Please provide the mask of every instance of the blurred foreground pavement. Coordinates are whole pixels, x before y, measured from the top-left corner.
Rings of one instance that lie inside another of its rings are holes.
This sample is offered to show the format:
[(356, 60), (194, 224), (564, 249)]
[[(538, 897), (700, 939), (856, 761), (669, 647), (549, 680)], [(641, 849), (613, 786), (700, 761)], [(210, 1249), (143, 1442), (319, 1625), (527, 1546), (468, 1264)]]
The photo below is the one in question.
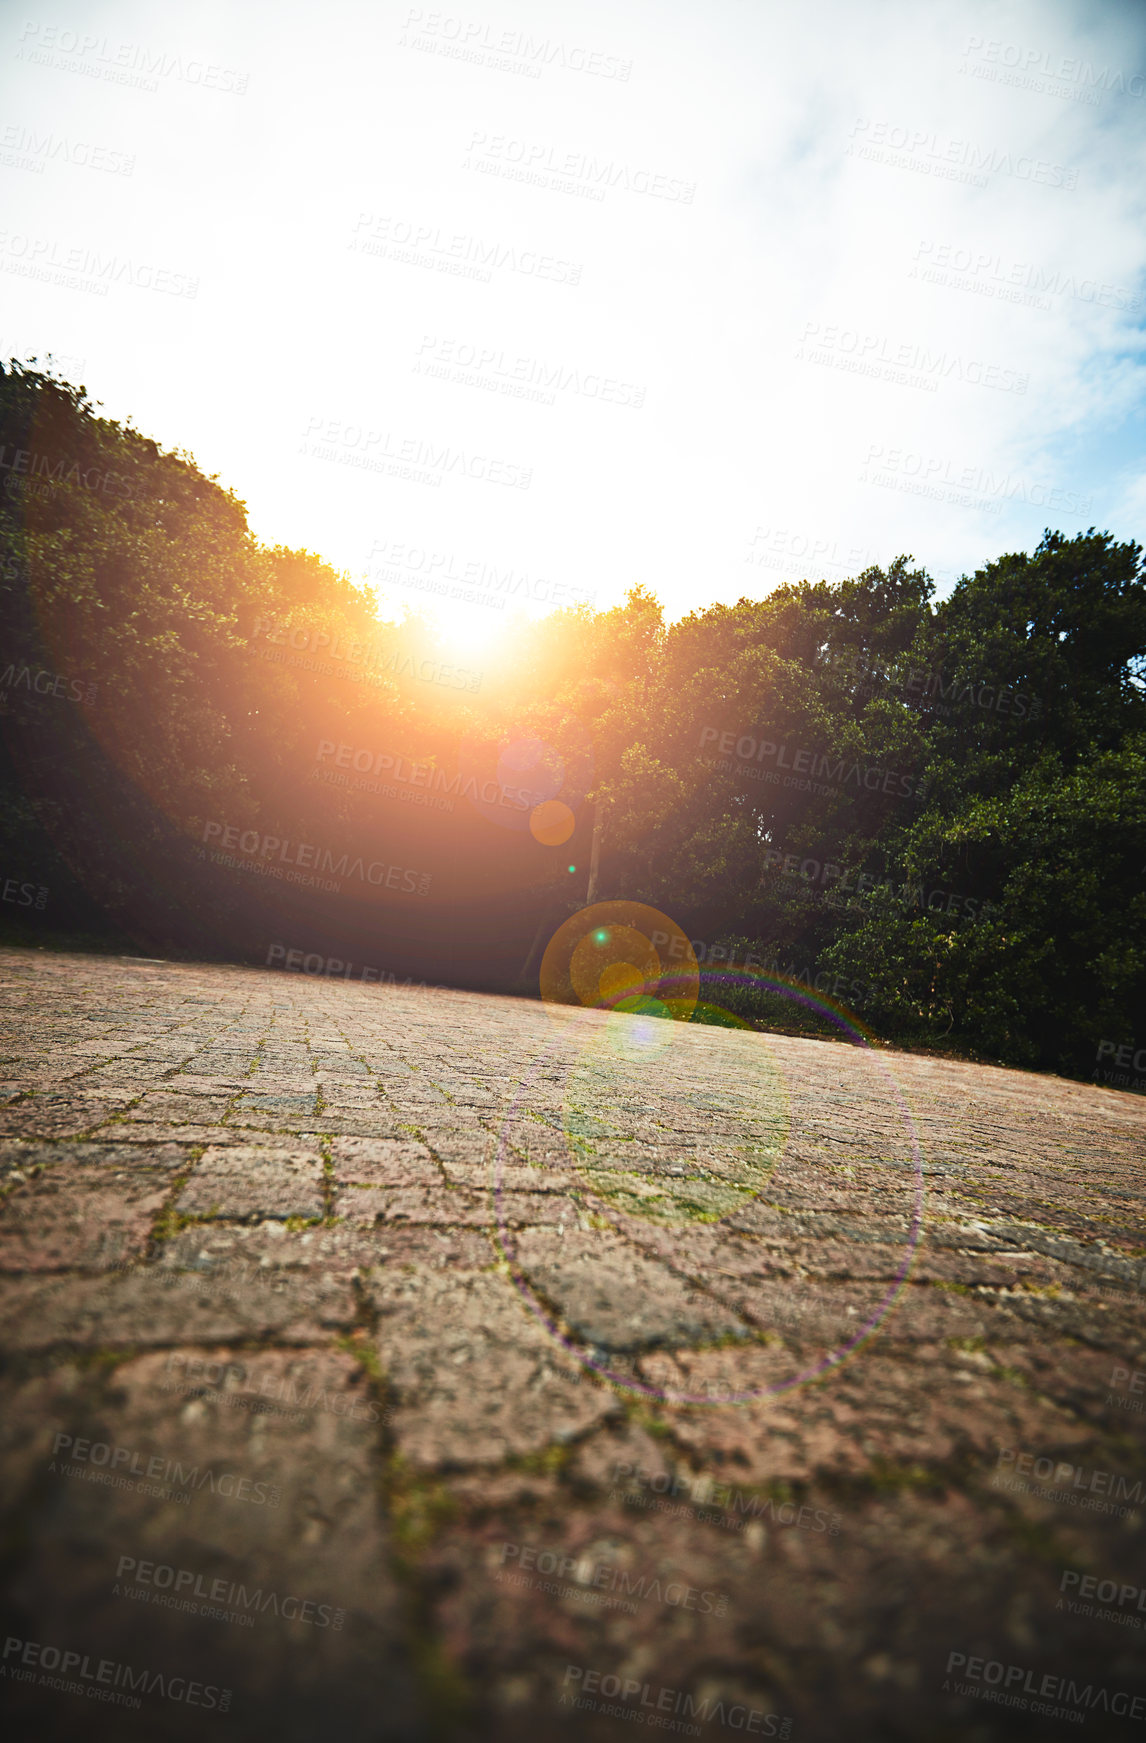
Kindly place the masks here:
[(12, 1737), (163, 1739), (629, 1739), (639, 1734), (917, 1741), (1136, 1737), (1146, 1716), (1144, 1500), (1146, 1104), (1134, 1095), (1034, 1075), (823, 1042), (580, 1011), (475, 994), (355, 985), (262, 971), (12, 951), (1, 954), (0, 1258), (5, 1595), (3, 1674)]

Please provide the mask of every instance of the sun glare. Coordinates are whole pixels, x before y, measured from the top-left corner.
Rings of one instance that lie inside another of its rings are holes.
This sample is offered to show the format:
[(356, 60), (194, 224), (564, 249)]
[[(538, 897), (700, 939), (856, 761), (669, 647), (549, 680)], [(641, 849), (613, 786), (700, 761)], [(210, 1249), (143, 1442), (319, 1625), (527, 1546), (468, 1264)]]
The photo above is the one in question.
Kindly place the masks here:
[[(430, 628), (434, 642), (445, 656), (463, 665), (471, 664), (476, 655), (489, 655), (499, 644), (508, 625), (509, 613), (463, 602), (443, 600), (425, 604), (419, 612)], [(379, 617), (385, 621), (402, 621), (403, 605), (396, 600), (382, 596), (378, 605)]]

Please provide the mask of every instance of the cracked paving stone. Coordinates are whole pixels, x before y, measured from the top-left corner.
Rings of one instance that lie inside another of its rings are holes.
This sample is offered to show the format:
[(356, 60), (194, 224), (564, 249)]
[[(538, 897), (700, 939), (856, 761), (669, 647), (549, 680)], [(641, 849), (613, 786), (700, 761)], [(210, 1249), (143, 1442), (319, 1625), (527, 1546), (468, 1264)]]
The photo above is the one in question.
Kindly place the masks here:
[(246, 1144), (229, 1148), (209, 1147), (177, 1200), (176, 1208), (183, 1214), (235, 1218), (263, 1217), (292, 1218), (317, 1218), (323, 1214), (321, 1162), (307, 1151)]
[(109, 1089), (99, 1095), (75, 1094), (40, 1094), (25, 1102), (6, 1106), (0, 1113), (0, 1136), (36, 1138), (63, 1138), (80, 1134), (105, 1123), (114, 1113), (128, 1105), (134, 1098), (131, 1090), (117, 1091)]
[[(86, 1347), (170, 1344), (191, 1333), (200, 1338), (268, 1338), (285, 1342), (311, 1342), (354, 1325), (358, 1306), (348, 1271), (290, 1269), (274, 1275), (259, 1266), (233, 1263), (216, 1273), (147, 1266), (93, 1278), (70, 1276), (45, 1280), (28, 1276), (0, 1279), (0, 1335), (11, 1350), (34, 1351), (65, 1345)], [(369, 1259), (363, 1252), (356, 1263)]]
[(515, 1264), (546, 1299), (553, 1303), (577, 1337), (598, 1348), (630, 1351), (661, 1344), (686, 1345), (745, 1335), (745, 1326), (726, 1308), (688, 1287), (663, 1267), (637, 1254), (616, 1235), (583, 1232), (559, 1234), (548, 1230), (529, 1230), (516, 1237), (511, 1251)]
[[(188, 1289), (207, 1277), (234, 1289), (245, 1281), (262, 1285), (294, 1272), (310, 1272), (310, 1287), (325, 1289), (330, 1278), (350, 1278), (375, 1266), (424, 1265), (476, 1269), (494, 1265), (496, 1255), (488, 1237), (479, 1231), (452, 1228), (391, 1226), (374, 1229), (347, 1223), (288, 1231), (278, 1222), (250, 1225), (234, 1223), (194, 1224), (164, 1242), (154, 1269), (158, 1272), (188, 1273)], [(348, 1314), (350, 1297), (341, 1296)]]
[(580, 1219), (575, 1203), (566, 1197), (517, 1191), (477, 1191), (460, 1188), (374, 1188), (349, 1186), (336, 1191), (333, 1213), (338, 1217), (369, 1224), (377, 1222), (387, 1225), (413, 1224), (516, 1228), (539, 1223), (557, 1224), (561, 1229), (575, 1227)]
[(487, 1273), (418, 1271), (394, 1276), (372, 1273), (365, 1285), (378, 1316), (377, 1348), (396, 1398), (393, 1432), (402, 1455), (421, 1468), (492, 1465), (573, 1439), (617, 1409), (612, 1394), (590, 1381), (537, 1322), (509, 1280)]
[[(323, 1735), (397, 1741), (428, 1733), (406, 1646), (401, 1591), (390, 1569), (389, 1533), (374, 1501), (381, 1474), (368, 1390), (353, 1359), (335, 1352), (245, 1352), (238, 1361), (226, 1348), (184, 1346), (176, 1351), (132, 1358), (97, 1376), (63, 1369), (47, 1392), (39, 1379), (9, 1397), (9, 1412), (24, 1428), (10, 1468), (23, 1481), (19, 1502), (27, 1524), (45, 1531), (43, 1555), (16, 1568), (9, 1590), (26, 1638), (73, 1643), (92, 1659), (152, 1667), (231, 1695), (224, 1718), (202, 1698), (188, 1707), (144, 1693), (138, 1715), (115, 1708), (94, 1734), (93, 1702), (62, 1695), (54, 1729), (46, 1731), (42, 1690), (18, 1684), (8, 1690), (14, 1735), (99, 1734), (132, 1737), (194, 1737), (212, 1720), (246, 1743), (273, 1736), (298, 1743)], [(182, 1376), (214, 1368), (228, 1374), (228, 1388), (196, 1396)], [(117, 1486), (101, 1485), (103, 1449), (116, 1461)], [(176, 1581), (189, 1604), (159, 1602)], [(292, 1409), (243, 1409), (261, 1399)]]
[(335, 1180), (338, 1185), (413, 1186), (442, 1186), (441, 1173), (425, 1145), (411, 1140), (344, 1137), (335, 1137), (330, 1145)]
[[(789, 1716), (794, 1743), (1041, 1739), (1042, 1719), (938, 1693), (951, 1649), (1146, 1696), (1134, 1635), (1059, 1603), (1063, 1568), (1139, 1589), (1146, 1490), (1146, 1315), (1142, 1098), (1046, 1075), (781, 1035), (662, 1024), (658, 1052), (629, 1051), (639, 1021), (478, 994), (347, 985), (246, 969), (11, 950), (0, 957), (0, 1229), (40, 1243), (50, 1267), (0, 1273), (0, 1437), (6, 1565), (22, 1631), (233, 1688), (228, 1735), (358, 1743), (599, 1743), (633, 1729), (626, 1716), (569, 1706), (570, 1666), (714, 1704)], [(176, 1702), (135, 1712), (16, 1683), (18, 1736), (199, 1739), (205, 1714)], [(253, 1627), (166, 1605), (148, 1570), (164, 1566), (233, 1612), (232, 1583), (344, 1610), (343, 1628), (260, 1610)], [(213, 1475), (180, 1502), (147, 1473), (150, 1459)], [(85, 1446), (78, 1474), (48, 1469), (57, 1435)], [(898, 1276), (921, 1186), (923, 1234), (907, 1275)], [(1091, 1729), (1116, 1743), (1138, 1725), (1104, 1712)]]
[[(23, 1146), (24, 1172), (36, 1168), (34, 1177), (12, 1187), (0, 1205), (0, 1270), (24, 1272), (110, 1269), (145, 1251), (155, 1219), (164, 1206), (170, 1190), (168, 1169), (149, 1165), (154, 1152), (131, 1146), (106, 1146), (116, 1154), (94, 1161), (74, 1159), (39, 1166), (29, 1158), (44, 1156), (47, 1146)], [(100, 1147), (85, 1145), (71, 1147), (88, 1153)]]

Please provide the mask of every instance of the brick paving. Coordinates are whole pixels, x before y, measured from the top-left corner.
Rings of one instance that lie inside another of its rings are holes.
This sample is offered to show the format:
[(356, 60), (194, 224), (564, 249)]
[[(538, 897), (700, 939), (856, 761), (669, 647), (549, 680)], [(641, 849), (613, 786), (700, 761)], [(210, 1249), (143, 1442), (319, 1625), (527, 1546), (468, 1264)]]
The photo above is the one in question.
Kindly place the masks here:
[(1058, 1736), (1085, 1711), (1090, 1737), (1134, 1736), (1146, 1711), (1144, 1497), (1146, 1104), (1131, 1095), (1047, 1077), (834, 1043), (547, 1008), (511, 998), (320, 981), (254, 970), (12, 951), (1, 954), (0, 1244), (8, 1698), (20, 1738), (631, 1739), (635, 1724), (676, 1735), (913, 1740)]

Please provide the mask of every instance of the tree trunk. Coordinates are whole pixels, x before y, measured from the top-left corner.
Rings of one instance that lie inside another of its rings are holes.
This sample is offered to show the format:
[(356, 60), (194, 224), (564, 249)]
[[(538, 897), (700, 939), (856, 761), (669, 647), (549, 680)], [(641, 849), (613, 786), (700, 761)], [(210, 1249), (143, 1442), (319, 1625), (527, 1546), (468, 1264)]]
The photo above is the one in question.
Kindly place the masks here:
[(586, 904), (591, 905), (596, 901), (598, 888), (601, 848), (604, 831), (604, 812), (600, 801), (596, 803), (590, 859)]

